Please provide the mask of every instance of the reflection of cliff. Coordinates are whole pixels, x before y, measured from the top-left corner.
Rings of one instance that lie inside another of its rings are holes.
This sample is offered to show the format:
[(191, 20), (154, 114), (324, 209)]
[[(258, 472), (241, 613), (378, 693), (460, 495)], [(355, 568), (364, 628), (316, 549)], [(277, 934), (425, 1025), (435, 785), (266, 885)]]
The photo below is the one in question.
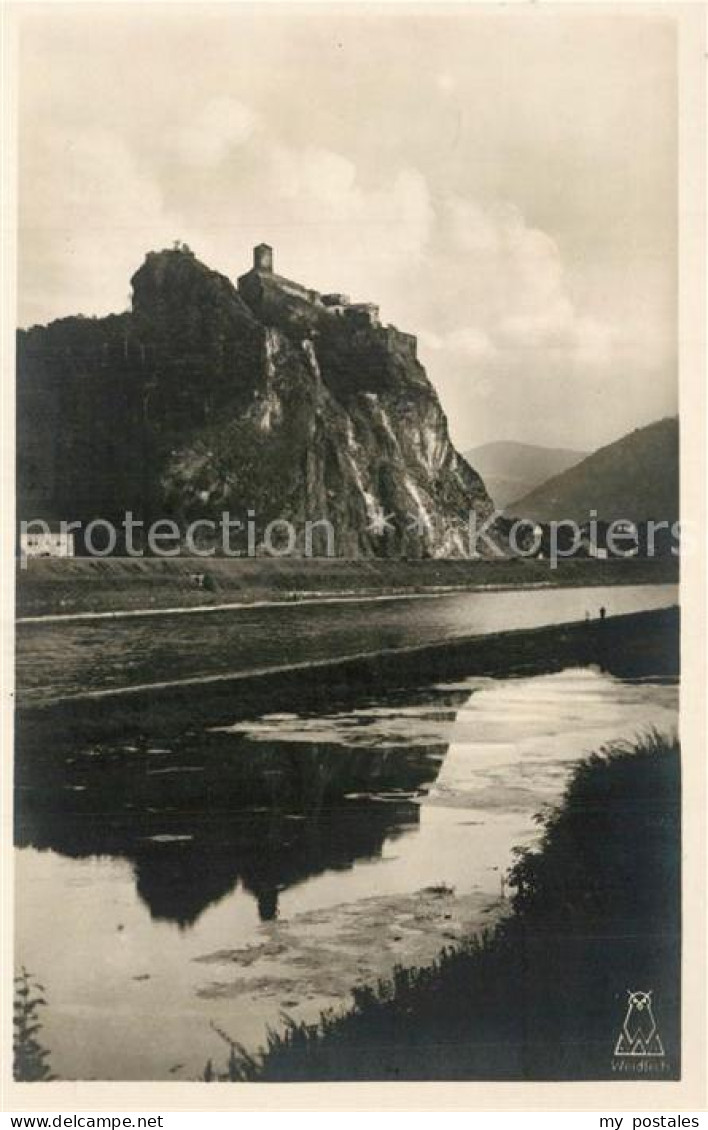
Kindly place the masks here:
[[(146, 748), (96, 747), (66, 755), (49, 750), (25, 750), (18, 759), (16, 832), (19, 845), (51, 849), (71, 857), (110, 855), (129, 859), (134, 865), (138, 892), (154, 917), (189, 925), (240, 882), (256, 899), (263, 920), (277, 916), (278, 892), (326, 871), (350, 868), (357, 860), (379, 856), (385, 840), (418, 823), (419, 811), (414, 798), (433, 784), (447, 749), (445, 745), (387, 747), (298, 742), (255, 742), (240, 733), (213, 733), (185, 738), (170, 751)], [(454, 693), (458, 705), (467, 698), (467, 692)]]
[(371, 800), (352, 804), (336, 797), (320, 812), (289, 812), (276, 808), (266, 812), (241, 811), (196, 830), (193, 841), (141, 844), (134, 856), (138, 892), (154, 916), (186, 924), (195, 920), (208, 904), (228, 893), (238, 882), (257, 899), (260, 917), (265, 921), (277, 917), (278, 893), (324, 871), (349, 869), (358, 859), (378, 857), (385, 840), (418, 821), (418, 807), (405, 799), (388, 805)]

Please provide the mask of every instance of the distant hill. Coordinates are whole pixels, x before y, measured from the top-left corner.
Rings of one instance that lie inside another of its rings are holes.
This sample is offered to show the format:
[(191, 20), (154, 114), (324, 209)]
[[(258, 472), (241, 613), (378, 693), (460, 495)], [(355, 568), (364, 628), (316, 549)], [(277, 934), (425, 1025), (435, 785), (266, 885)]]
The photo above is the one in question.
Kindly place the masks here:
[(497, 508), (504, 509), (511, 501), (526, 495), (548, 479), (566, 470), (586, 457), (589, 452), (560, 448), (549, 448), (542, 446), (510, 441), (493, 441), (465, 452), (465, 458), (482, 477)]
[(675, 521), (679, 512), (679, 479), (678, 418), (665, 418), (648, 426), (637, 429), (611, 444), (600, 449), (576, 465), (552, 478), (506, 507), (507, 514), (532, 518), (541, 521), (566, 518), (581, 522), (587, 520), (592, 509), (597, 510), (597, 518), (609, 521), (623, 517), (636, 523), (649, 519)]

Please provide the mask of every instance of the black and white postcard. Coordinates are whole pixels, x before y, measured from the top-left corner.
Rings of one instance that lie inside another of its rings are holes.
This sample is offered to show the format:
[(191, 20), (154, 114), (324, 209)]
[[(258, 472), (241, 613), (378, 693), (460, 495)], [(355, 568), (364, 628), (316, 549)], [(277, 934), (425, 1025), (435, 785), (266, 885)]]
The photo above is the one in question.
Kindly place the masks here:
[(347, 1083), (412, 1106), (433, 1082), (441, 1106), (519, 1107), (543, 1083), (549, 1109), (696, 1109), (705, 1094), (705, 965), (704, 502), (702, 6), (689, 4), (125, 3), (10, 4), (6, 12), (5, 417), (5, 794), (7, 926), (2, 977), (8, 1016), (7, 1109), (180, 1109), (180, 1094), (210, 1110), (269, 1106), (272, 1084), (311, 1084), (319, 1105), (359, 1106)]

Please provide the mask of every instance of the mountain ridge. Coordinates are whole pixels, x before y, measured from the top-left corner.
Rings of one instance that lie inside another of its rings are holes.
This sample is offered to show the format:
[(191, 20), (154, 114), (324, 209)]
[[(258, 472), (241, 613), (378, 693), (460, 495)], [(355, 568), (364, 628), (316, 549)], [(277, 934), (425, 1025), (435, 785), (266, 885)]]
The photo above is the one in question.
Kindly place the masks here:
[(589, 520), (592, 510), (600, 520), (611, 521), (623, 519), (637, 523), (652, 519), (673, 522), (679, 517), (679, 430), (677, 417), (665, 417), (643, 427), (639, 427), (592, 453), (579, 463), (550, 479), (506, 507), (507, 515), (543, 521), (570, 519), (581, 523)]
[(511, 440), (500, 440), (486, 443), (465, 451), (463, 456), (480, 472), (497, 508), (502, 509), (513, 500), (527, 494), (543, 482), (585, 458), (590, 452), (559, 447), (550, 447)]

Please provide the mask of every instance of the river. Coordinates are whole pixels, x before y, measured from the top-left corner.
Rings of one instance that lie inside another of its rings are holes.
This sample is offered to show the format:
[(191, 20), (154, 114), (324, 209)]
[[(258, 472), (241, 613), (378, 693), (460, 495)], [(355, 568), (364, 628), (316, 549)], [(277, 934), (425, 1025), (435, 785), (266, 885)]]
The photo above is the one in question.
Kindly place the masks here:
[(597, 617), (604, 607), (608, 616), (677, 604), (679, 588), (671, 584), (651, 584), (486, 591), (359, 602), (353, 600), (308, 602), (187, 615), (164, 615), (143, 619), (23, 623), (17, 628), (17, 702), (27, 705), (49, 702), (88, 691), (167, 681), (208, 679), (211, 675), (273, 667), (390, 648), (419, 645), (518, 628), (527, 628)]
[[(516, 848), (533, 843), (539, 833), (534, 814), (559, 800), (572, 767), (586, 754), (616, 740), (630, 740), (652, 726), (668, 732), (677, 727), (678, 687), (658, 680), (626, 681), (594, 668), (572, 668), (559, 672), (512, 678), (471, 677), (415, 689), (388, 690), (324, 711), (275, 714), (185, 732), (170, 742), (78, 742), (70, 749), (17, 763), (16, 959), (43, 982), (48, 1002), (41, 1038), (51, 1052), (51, 1068), (63, 1079), (163, 1080), (198, 1079), (209, 1059), (222, 1066), (229, 1050), (216, 1028), (254, 1050), (283, 1015), (313, 1020), (323, 1008), (346, 1006), (353, 987), (390, 974), (394, 965), (429, 962), (442, 946), (489, 925), (509, 909), (505, 876)], [(675, 588), (647, 586), (638, 593), (626, 588), (495, 594), (503, 609), (479, 594), (408, 604), (408, 624), (399, 616), (402, 604), (377, 606), (386, 642), (423, 642), (437, 626), (452, 635), (507, 626), (513, 609), (516, 626), (568, 619), (605, 606), (610, 613), (674, 603)], [(341, 631), (360, 643), (368, 629), (347, 606)]]

